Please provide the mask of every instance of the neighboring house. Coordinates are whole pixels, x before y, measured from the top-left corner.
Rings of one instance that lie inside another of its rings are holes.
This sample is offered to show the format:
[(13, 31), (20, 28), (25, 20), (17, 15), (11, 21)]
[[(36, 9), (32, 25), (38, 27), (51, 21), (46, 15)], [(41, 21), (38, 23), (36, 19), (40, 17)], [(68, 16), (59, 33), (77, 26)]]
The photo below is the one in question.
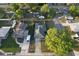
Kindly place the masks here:
[(35, 38), (38, 38), (43, 39), (45, 37), (46, 31), (46, 25), (45, 24), (43, 25), (38, 24), (40, 23), (36, 23), (35, 26)]
[(1, 45), (1, 40), (3, 39), (7, 39), (8, 33), (10, 29), (10, 27), (1, 27), (0, 30), (0, 47)]
[(16, 20), (13, 20), (15, 14), (13, 13), (15, 12), (9, 11), (11, 12), (6, 12), (6, 18), (4, 18), (0, 19), (0, 27), (4, 27), (2, 26), (7, 27), (7, 26), (10, 27), (14, 28), (16, 23)]
[(0, 46), (1, 44), (1, 40), (3, 39), (7, 39), (8, 33), (10, 29), (10, 28), (14, 28), (16, 24), (16, 20), (13, 20), (14, 15), (13, 12), (6, 12), (9, 14), (8, 17), (10, 14), (10, 18), (7, 17), (7, 18), (0, 19)]

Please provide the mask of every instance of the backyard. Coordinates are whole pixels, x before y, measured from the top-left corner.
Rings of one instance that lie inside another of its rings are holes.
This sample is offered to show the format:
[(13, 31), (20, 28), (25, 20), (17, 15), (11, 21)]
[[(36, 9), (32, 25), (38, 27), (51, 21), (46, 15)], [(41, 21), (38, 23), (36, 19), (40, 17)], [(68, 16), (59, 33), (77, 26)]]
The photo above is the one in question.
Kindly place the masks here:
[(6, 52), (12, 52), (13, 53), (20, 52), (20, 48), (18, 44), (16, 44), (15, 40), (12, 36), (12, 32), (9, 32), (7, 39), (2, 40), (1, 44), (2, 44), (0, 48), (2, 50)]

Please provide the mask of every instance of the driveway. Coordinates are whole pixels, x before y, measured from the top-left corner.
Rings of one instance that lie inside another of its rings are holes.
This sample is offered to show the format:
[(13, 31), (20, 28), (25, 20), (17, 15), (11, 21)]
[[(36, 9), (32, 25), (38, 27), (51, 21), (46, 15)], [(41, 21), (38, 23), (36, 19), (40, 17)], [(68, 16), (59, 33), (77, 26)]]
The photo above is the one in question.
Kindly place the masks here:
[(27, 55), (28, 53), (29, 46), (30, 42), (28, 42), (25, 40), (24, 39), (23, 43), (20, 44), (21, 50), (21, 52), (20, 53), (16, 53), (16, 55)]

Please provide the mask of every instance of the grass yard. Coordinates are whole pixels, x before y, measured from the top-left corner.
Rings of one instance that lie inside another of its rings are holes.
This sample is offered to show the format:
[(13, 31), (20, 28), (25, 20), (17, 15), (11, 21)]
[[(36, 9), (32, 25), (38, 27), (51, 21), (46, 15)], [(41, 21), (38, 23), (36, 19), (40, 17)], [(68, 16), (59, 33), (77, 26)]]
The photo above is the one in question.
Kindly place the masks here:
[(18, 44), (16, 44), (15, 40), (12, 36), (11, 34), (13, 33), (9, 33), (8, 37), (7, 38), (7, 39), (2, 40), (1, 44), (2, 44), (0, 48), (1, 49), (6, 52), (14, 52), (12, 53), (20, 52), (20, 48)]

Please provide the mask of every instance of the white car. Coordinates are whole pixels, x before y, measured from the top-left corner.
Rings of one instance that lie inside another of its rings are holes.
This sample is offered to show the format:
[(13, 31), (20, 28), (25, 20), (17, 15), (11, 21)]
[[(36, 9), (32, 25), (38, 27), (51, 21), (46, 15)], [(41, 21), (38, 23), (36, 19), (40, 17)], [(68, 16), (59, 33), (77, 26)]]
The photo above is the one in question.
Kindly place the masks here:
[(24, 40), (27, 40), (25, 41), (30, 42), (30, 37), (32, 36), (28, 35)]

